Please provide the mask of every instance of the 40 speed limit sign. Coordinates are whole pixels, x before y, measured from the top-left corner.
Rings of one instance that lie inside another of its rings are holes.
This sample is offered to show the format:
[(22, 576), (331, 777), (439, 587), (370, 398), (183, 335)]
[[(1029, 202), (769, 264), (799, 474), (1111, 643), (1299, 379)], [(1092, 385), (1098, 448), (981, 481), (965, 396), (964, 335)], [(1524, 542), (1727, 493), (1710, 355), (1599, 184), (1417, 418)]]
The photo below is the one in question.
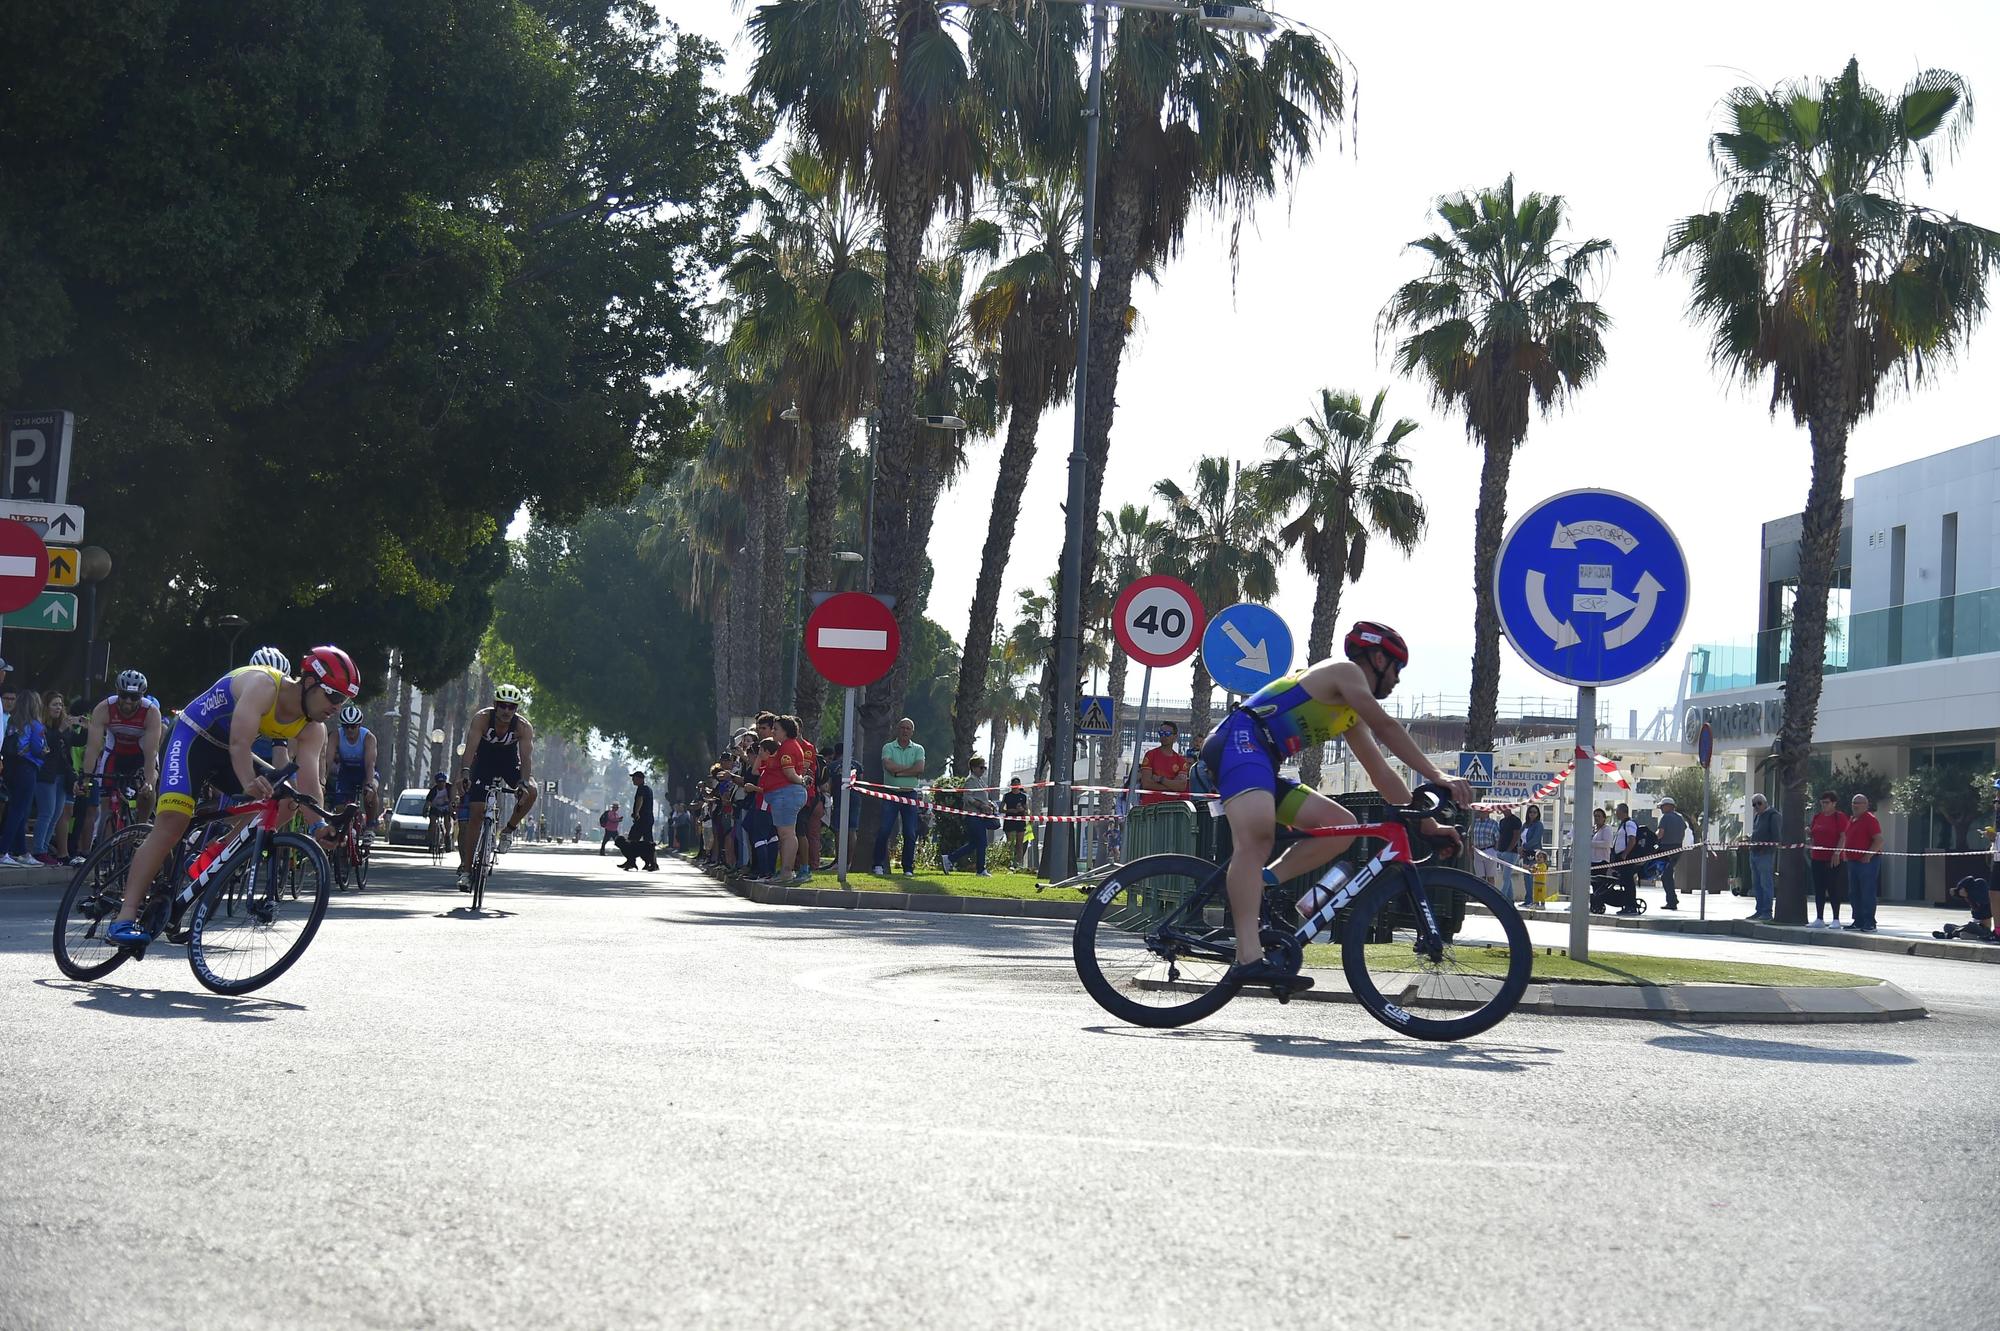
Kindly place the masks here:
[(1180, 580), (1163, 574), (1140, 578), (1123, 589), (1115, 604), (1112, 619), (1117, 640), (1132, 659), (1148, 667), (1170, 667), (1193, 655), (1205, 625), (1205, 612), (1193, 589)]

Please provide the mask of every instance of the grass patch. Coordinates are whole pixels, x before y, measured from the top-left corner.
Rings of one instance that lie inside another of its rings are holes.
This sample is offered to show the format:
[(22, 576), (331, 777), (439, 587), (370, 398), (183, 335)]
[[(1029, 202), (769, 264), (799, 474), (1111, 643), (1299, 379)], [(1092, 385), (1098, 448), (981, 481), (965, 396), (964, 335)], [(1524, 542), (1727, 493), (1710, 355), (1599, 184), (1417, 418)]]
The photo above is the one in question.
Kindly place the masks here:
[[(1081, 901), (1081, 895), (1072, 888), (1050, 889), (1039, 894), (1035, 891), (1036, 875), (995, 869), (991, 878), (982, 878), (970, 871), (941, 874), (920, 869), (915, 877), (905, 877), (900, 874), (878, 876), (871, 873), (857, 873), (850, 868), (847, 885), (849, 889), (866, 892), (908, 893), (987, 898), (1041, 899), (1072, 902)], [(831, 871), (815, 873), (812, 887), (837, 890), (841, 885)]]
[[(1651, 985), (1694, 983), (1721, 983), (1757, 986), (1852, 987), (1881, 983), (1878, 979), (1841, 972), (1760, 963), (1596, 952), (1588, 962), (1576, 962), (1562, 949), (1538, 949), (1534, 951), (1533, 981), (1546, 982)], [(1498, 950), (1473, 947), (1460, 950), (1456, 958), (1464, 970), (1498, 974), (1505, 968)], [(1370, 968), (1393, 969), (1399, 959), (1410, 956), (1406, 945), (1381, 944), (1368, 946)], [(1313, 945), (1306, 947), (1306, 966), (1338, 969), (1341, 964), (1337, 945)]]

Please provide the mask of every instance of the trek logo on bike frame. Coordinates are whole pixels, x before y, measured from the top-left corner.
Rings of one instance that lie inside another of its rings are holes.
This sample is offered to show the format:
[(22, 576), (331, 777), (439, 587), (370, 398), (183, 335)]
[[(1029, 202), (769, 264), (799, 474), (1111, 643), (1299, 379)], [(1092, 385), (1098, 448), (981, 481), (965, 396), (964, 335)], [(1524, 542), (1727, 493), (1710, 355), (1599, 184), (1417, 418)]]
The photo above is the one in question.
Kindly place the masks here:
[[(1399, 859), (1398, 849), (1392, 845), (1386, 845), (1362, 869), (1351, 877), (1308, 918), (1301, 922), (1296, 935), (1301, 942), (1309, 942), (1331, 923), (1333, 916), (1381, 873), (1385, 866)], [(1320, 881), (1321, 886), (1325, 886), (1338, 867), (1337, 863), (1328, 869)]]

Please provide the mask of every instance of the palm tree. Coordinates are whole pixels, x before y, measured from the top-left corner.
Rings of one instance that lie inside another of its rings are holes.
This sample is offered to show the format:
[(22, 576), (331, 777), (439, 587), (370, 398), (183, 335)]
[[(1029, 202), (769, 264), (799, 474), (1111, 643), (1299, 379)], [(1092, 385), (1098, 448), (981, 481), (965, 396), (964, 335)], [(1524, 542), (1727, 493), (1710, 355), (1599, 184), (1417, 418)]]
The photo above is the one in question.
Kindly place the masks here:
[[(1109, 604), (1119, 589), (1150, 572), (1161, 558), (1167, 542), (1167, 526), (1153, 518), (1147, 508), (1125, 503), (1115, 512), (1108, 510), (1101, 512), (1099, 538), (1103, 556), (1099, 564), (1103, 577), (1098, 580), (1107, 591), (1100, 599)], [(1117, 707), (1125, 706), (1130, 660), (1124, 651), (1114, 645), (1110, 650), (1107, 688)], [(1097, 777), (1099, 785), (1111, 785), (1116, 773), (1120, 756), (1115, 745), (1106, 745), (1101, 755)], [(1095, 635), (1100, 642), (1109, 636), (1101, 633)]]
[[(1382, 434), (1386, 390), (1379, 391), (1365, 409), (1357, 394), (1322, 390), (1317, 413), (1269, 437), (1277, 456), (1257, 468), (1257, 491), (1274, 514), (1298, 509), (1277, 533), (1286, 550), (1298, 549), (1316, 582), (1307, 658), (1315, 662), (1331, 655), (1344, 584), (1362, 576), (1371, 532), (1378, 533), (1407, 556), (1414, 551), (1426, 528), (1426, 511), (1410, 480), (1410, 461), (1397, 447), (1418, 428), (1414, 420), (1399, 419)], [(1309, 787), (1318, 785), (1322, 753), (1316, 746), (1301, 756), (1301, 778)]]
[[(1220, 32), (1203, 27), (1192, 16), (1128, 10), (1120, 16), (1104, 82), (1105, 120), (1101, 152), (1096, 275), (1091, 316), (1088, 398), (1085, 415), (1086, 511), (1098, 511), (1108, 459), (1120, 364), (1135, 320), (1131, 298), (1136, 277), (1160, 269), (1179, 251), (1190, 218), (1207, 205), (1230, 220), (1232, 248), (1256, 206), (1315, 158), (1325, 126), (1341, 122), (1348, 105), (1344, 57), (1306, 29), (1288, 27), (1269, 37)], [(1098, 531), (1089, 528), (1083, 563), (1086, 586), (1098, 556)]]
[(1489, 587), (1505, 524), (1507, 485), (1514, 451), (1524, 442), (1534, 410), (1546, 415), (1573, 396), (1603, 366), (1608, 315), (1585, 291), (1613, 250), (1608, 239), (1565, 240), (1566, 205), (1562, 196), (1530, 193), (1517, 199), (1512, 175), (1495, 189), (1443, 198), (1436, 207), (1446, 229), (1411, 243), (1429, 257), (1429, 271), (1399, 288), (1379, 316), (1383, 333), (1406, 332), (1393, 357), (1400, 373), (1423, 380), (1439, 408), (1463, 414), (1468, 433), (1485, 451), (1474, 548), (1474, 650), (1465, 749), (1492, 748), (1499, 681), (1499, 624)]
[[(1070, 6), (1034, 6), (1019, 12), (964, 8), (954, 0), (767, 0), (753, 12), (748, 29), (757, 52), (750, 77), (751, 93), (769, 98), (822, 160), (865, 181), (881, 215), (884, 258), (873, 540), (875, 589), (894, 596), (904, 635), (911, 636), (923, 609), (924, 552), (936, 499), (923, 451), (932, 443), (917, 426), (919, 290), (925, 235), (941, 207), (968, 211), (993, 140), (1004, 131), (1030, 137), (1076, 99), (1063, 90), (1077, 79), (1072, 53), (1081, 30), (1081, 18)], [(905, 694), (909, 657), (903, 657), (883, 686), (872, 688), (862, 717), (867, 734), (880, 735)], [(968, 61), (975, 56), (983, 62), (977, 80)], [(947, 23), (964, 28), (963, 46)]]
[[(767, 169), (757, 196), (760, 226), (743, 239), (725, 277), (736, 319), (728, 334), (731, 352), (766, 379), (766, 406), (788, 403), (811, 447), (806, 463), (802, 580), (809, 586), (832, 587), (835, 570), (832, 559), (841, 456), (872, 385), (875, 339), (879, 331), (882, 259), (865, 203), (840, 172), (795, 147), (780, 165)], [(794, 708), (817, 722), (824, 699), (824, 681), (815, 670), (801, 670)]]
[(959, 252), (1001, 262), (984, 276), (967, 307), (974, 335), (994, 359), (998, 394), (1008, 422), (978, 578), (974, 590), (954, 714), (953, 763), (961, 771), (970, 755), (976, 721), (972, 704), (984, 696), (989, 653), (982, 649), (992, 642), (1000, 593), (1043, 413), (1069, 395), (1074, 364), (1081, 199), (1073, 177), (1059, 170), (1028, 176), (1019, 162), (993, 184), (991, 214), (966, 222), (957, 233)]
[(988, 769), (996, 782), (1002, 779), (1002, 760), (1010, 730), (1034, 727), (1038, 715), (1037, 696), (1026, 684), (1028, 668), (1018, 646), (1009, 637), (993, 647), (987, 673), (986, 693), (980, 705), (980, 722), (988, 727)]
[[(1271, 535), (1273, 515), (1262, 501), (1249, 469), (1217, 455), (1198, 459), (1192, 490), (1185, 491), (1171, 479), (1156, 482), (1153, 493), (1168, 505), (1167, 525), (1172, 539), (1169, 562), (1187, 582), (1211, 613), (1244, 599), (1263, 603), (1275, 595), (1281, 550)], [(1196, 651), (1191, 709), (1191, 732), (1198, 735), (1209, 731), (1212, 680), (1200, 651)]]
[[(1681, 220), (1670, 232), (1662, 260), (1682, 264), (1692, 277), (1691, 315), (1710, 329), (1712, 357), (1728, 376), (1751, 382), (1771, 374), (1773, 412), (1783, 405), (1809, 433), (1813, 463), (1802, 527), (1800, 566), (1785, 677), (1785, 716), (1775, 751), (1782, 779), (1781, 822), (1789, 843), (1804, 839), (1807, 769), (1822, 683), (1828, 594), (1837, 558), (1847, 439), (1854, 424), (1874, 409), (1881, 386), (1893, 376), (1916, 379), (1961, 348), (1986, 311), (1988, 282), (2000, 252), (2000, 233), (1910, 202), (1905, 191), (1913, 161), (1929, 184), (1935, 148), (1956, 149), (1971, 120), (1970, 92), (1959, 75), (1938, 69), (1920, 72), (1894, 98), (1863, 82), (1852, 58), (1833, 81), (1801, 80), (1770, 89), (1738, 88), (1721, 103), (1727, 126), (1710, 141), (1724, 205)], [(1795, 852), (1780, 885), (1780, 919), (1803, 920), (1806, 864)]]

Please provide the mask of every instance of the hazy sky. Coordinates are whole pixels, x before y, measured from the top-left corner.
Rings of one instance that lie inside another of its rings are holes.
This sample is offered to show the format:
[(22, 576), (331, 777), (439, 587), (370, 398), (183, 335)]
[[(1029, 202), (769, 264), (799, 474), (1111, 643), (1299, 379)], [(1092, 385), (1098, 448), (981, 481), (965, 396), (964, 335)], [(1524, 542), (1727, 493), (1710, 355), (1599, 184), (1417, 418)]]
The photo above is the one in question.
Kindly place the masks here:
[[(1358, 68), (1359, 143), (1332, 140), (1289, 195), (1269, 201), (1246, 234), (1233, 282), (1224, 227), (1212, 218), (1195, 226), (1185, 255), (1134, 295), (1141, 321), (1125, 355), (1104, 505), (1146, 500), (1157, 478), (1187, 479), (1201, 454), (1261, 459), (1267, 435), (1305, 413), (1322, 386), (1389, 394), (1389, 412), (1422, 422), (1405, 446), (1432, 517), (1429, 538), (1412, 560), (1374, 551), (1364, 578), (1344, 594), (1343, 620), (1365, 615), (1394, 623), (1410, 640), (1415, 658), (1398, 695), (1468, 693), (1472, 619), (1471, 548), (1481, 456), (1457, 421), (1438, 414), (1415, 384), (1394, 380), (1375, 338), (1375, 316), (1394, 287), (1422, 269), (1405, 244), (1432, 229), (1435, 197), (1516, 176), (1518, 189), (1566, 194), (1576, 236), (1606, 236), (1618, 246), (1601, 299), (1613, 318), (1606, 369), (1563, 414), (1534, 426), (1513, 467), (1508, 520), (1547, 495), (1585, 485), (1625, 490), (1656, 508), (1688, 549), (1694, 596), (1680, 643), (1649, 673), (1606, 691), (1620, 733), (1631, 708), (1646, 722), (1673, 699), (1687, 645), (1747, 638), (1755, 631), (1759, 524), (1803, 507), (1810, 453), (1804, 431), (1768, 414), (1768, 389), (1727, 385), (1708, 367), (1705, 337), (1683, 318), (1687, 281), (1657, 262), (1671, 221), (1712, 205), (1714, 178), (1706, 153), (1718, 101), (1733, 86), (1836, 73), (1851, 53), (1875, 85), (1897, 91), (1915, 71), (1938, 64), (1965, 76), (1977, 98), (2000, 98), (2000, 3), (1759, 4), (1706, 12), (1549, 1), (1525, 8), (1453, 3), (1412, 7), (1283, 0), (1278, 9), (1327, 30)], [(1991, 384), (2000, 372), (2000, 333), (1989, 325), (1932, 385), (1893, 397), (1851, 437), (1847, 492), (1854, 476), (2000, 432)], [(962, 640), (997, 468), (998, 442), (985, 441), (942, 504), (932, 550), (938, 573), (929, 613)], [(1006, 582), (1008, 589), (1043, 581), (1056, 565), (1071, 422), (1066, 407), (1046, 419)], [(2000, 226), (2000, 120), (1974, 124), (1965, 147), (1922, 198), (1988, 226)], [(667, 16), (724, 44), (738, 79), (748, 57), (734, 0), (657, 0)], [(1303, 648), (1312, 584), (1296, 560), (1285, 570), (1276, 604)], [(1502, 699), (1566, 692), (1503, 649)], [(1185, 697), (1187, 669), (1156, 677), (1155, 692)]]

